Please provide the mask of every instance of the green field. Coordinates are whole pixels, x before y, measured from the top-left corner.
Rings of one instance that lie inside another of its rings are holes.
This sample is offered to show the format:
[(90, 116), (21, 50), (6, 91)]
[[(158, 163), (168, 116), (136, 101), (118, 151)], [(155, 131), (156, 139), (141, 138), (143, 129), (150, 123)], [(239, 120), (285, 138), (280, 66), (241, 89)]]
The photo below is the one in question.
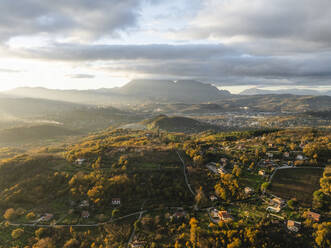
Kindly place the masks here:
[(322, 176), (323, 172), (323, 169), (317, 168), (291, 168), (287, 169), (281, 169), (276, 171), (270, 185), (269, 192), (285, 199), (296, 198), (303, 205), (310, 206), (312, 201), (312, 196), (313, 192), (319, 189), (319, 180)]

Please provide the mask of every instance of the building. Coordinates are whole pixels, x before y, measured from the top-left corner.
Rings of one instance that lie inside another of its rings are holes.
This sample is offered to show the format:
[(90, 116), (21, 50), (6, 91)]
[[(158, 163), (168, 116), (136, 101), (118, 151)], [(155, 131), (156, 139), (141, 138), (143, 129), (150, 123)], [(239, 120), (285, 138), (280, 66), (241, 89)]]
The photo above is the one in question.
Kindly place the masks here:
[(209, 197), (211, 201), (216, 201), (217, 199), (218, 198), (214, 195), (210, 195), (210, 197)]
[(233, 220), (232, 216), (226, 211), (220, 211), (219, 210), (218, 215), (221, 221), (225, 222), (229, 222)]
[(292, 220), (288, 220), (287, 222), (287, 226), (288, 230), (295, 232), (298, 232), (300, 230), (301, 224), (302, 223), (298, 222)]
[(245, 187), (244, 191), (246, 192), (244, 193), (248, 195), (253, 193), (255, 191), (253, 189), (249, 187)]
[(300, 154), (296, 156), (296, 160), (304, 160), (304, 156)]
[(171, 219), (179, 219), (187, 217), (186, 216), (186, 212), (184, 211), (178, 211), (174, 213), (171, 217)]
[(82, 211), (81, 216), (81, 217), (85, 219), (89, 218), (90, 215), (88, 211)]
[(319, 222), (320, 218), (320, 214), (313, 212), (309, 211), (305, 213), (306, 218), (309, 219), (310, 219), (316, 222)]
[(227, 174), (229, 173), (222, 167), (218, 168), (217, 170), (220, 175)]
[(83, 200), (80, 204), (79, 206), (82, 208), (87, 207), (89, 207), (89, 201), (87, 200)]
[(117, 205), (121, 205), (121, 199), (119, 198), (113, 198), (112, 201), (112, 205), (119, 206)]
[(79, 165), (83, 165), (86, 161), (86, 159), (85, 159), (80, 158), (76, 160), (75, 163)]
[(284, 152), (283, 156), (286, 158), (289, 158), (290, 156), (289, 152)]
[(271, 200), (271, 204), (281, 207), (283, 207), (285, 204), (285, 200), (282, 199), (278, 197), (276, 197)]
[(263, 176), (265, 176), (266, 175), (264, 170), (259, 170), (258, 175)]
[(39, 221), (43, 221), (48, 222), (53, 219), (54, 215), (50, 213), (45, 213), (39, 220)]
[(136, 240), (134, 241), (131, 243), (130, 242), (130, 247), (133, 248), (141, 248), (145, 247), (146, 243), (147, 242), (141, 241)]
[(278, 205), (277, 207), (271, 206), (269, 206), (265, 209), (270, 212), (278, 213), (282, 210), (281, 209)]

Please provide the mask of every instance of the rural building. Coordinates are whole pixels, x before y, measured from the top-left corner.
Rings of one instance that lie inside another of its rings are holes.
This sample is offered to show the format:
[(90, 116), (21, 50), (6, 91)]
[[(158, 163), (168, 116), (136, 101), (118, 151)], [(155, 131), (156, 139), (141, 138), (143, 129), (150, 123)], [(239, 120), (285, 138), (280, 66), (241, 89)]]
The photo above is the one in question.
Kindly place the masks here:
[(217, 199), (218, 198), (214, 195), (212, 195), (209, 197), (211, 201), (216, 201)]
[(83, 200), (80, 204), (79, 206), (82, 208), (87, 207), (89, 207), (89, 201), (87, 200)]
[(263, 170), (259, 170), (258, 175), (263, 176), (265, 176), (265, 171)]
[(47, 213), (43, 215), (39, 220), (39, 221), (43, 221), (48, 222), (53, 219), (54, 215), (50, 213)]
[(278, 205), (277, 207), (271, 206), (269, 206), (265, 209), (270, 212), (279, 213), (281, 209)]
[(136, 240), (134, 241), (131, 243), (130, 242), (130, 247), (133, 248), (141, 248), (145, 247), (146, 243), (147, 242), (141, 241)]
[(288, 230), (295, 232), (298, 232), (300, 230), (301, 224), (302, 223), (298, 222), (292, 220), (288, 220), (287, 222), (287, 226)]
[(75, 163), (79, 165), (83, 165), (86, 161), (86, 159), (85, 159), (80, 158), (76, 160)]
[(246, 192), (244, 193), (248, 195), (253, 193), (255, 191), (253, 189), (249, 187), (245, 187), (244, 191)]
[(83, 219), (84, 218), (86, 218), (84, 219), (89, 218), (89, 216), (90, 216), (88, 211), (82, 211), (81, 215)]
[(232, 221), (233, 219), (231, 215), (226, 211), (220, 211), (219, 210), (218, 215), (221, 221), (228, 222)]
[(227, 174), (229, 173), (222, 167), (219, 167), (221, 168), (217, 168), (219, 169), (217, 170), (220, 175)]
[(113, 198), (112, 201), (112, 205), (118, 206), (116, 205), (121, 205), (121, 199), (119, 198)]
[(219, 219), (218, 210), (214, 208), (214, 210), (213, 208), (210, 212), (212, 218), (215, 219)]
[(304, 160), (304, 156), (300, 154), (296, 156), (296, 160)]
[(276, 197), (272, 199), (271, 202), (273, 204), (277, 206), (281, 207), (285, 205), (285, 200), (282, 199), (278, 197)]
[(178, 211), (174, 213), (171, 217), (171, 219), (175, 219), (173, 218), (178, 219), (185, 218), (186, 216), (186, 212), (184, 211)]
[(286, 158), (289, 158), (290, 156), (289, 152), (284, 152), (283, 156)]
[(310, 219), (316, 222), (319, 222), (320, 218), (320, 214), (313, 212), (309, 211), (305, 213), (306, 218), (309, 219)]

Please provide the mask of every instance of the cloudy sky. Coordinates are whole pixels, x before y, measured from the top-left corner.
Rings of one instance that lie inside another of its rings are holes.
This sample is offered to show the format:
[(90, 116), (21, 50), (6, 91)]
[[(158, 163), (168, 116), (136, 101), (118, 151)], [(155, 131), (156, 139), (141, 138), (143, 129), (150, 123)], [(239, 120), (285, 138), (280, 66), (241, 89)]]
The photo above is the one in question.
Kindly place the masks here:
[(253, 87), (316, 88), (321, 90), (331, 88), (331, 0), (144, 0), (0, 0), (0, 91), (20, 86), (40, 86), (52, 88), (75, 88), (82, 89), (120, 86), (134, 78), (196, 79), (230, 89)]

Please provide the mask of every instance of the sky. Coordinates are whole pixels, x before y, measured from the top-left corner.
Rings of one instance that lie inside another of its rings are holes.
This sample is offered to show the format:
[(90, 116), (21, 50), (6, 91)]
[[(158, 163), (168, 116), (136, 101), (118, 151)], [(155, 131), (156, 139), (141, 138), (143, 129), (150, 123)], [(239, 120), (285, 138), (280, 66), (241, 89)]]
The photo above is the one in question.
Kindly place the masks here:
[(27, 0), (0, 0), (0, 91), (22, 86), (34, 86), (65, 89), (76, 89), (109, 88), (123, 85), (133, 79), (139, 78), (178, 79), (194, 79), (213, 84), (221, 88), (237, 91), (249, 87), (269, 88), (308, 88), (322, 90), (331, 88), (331, 1), (326, 0), (166, 0)]

